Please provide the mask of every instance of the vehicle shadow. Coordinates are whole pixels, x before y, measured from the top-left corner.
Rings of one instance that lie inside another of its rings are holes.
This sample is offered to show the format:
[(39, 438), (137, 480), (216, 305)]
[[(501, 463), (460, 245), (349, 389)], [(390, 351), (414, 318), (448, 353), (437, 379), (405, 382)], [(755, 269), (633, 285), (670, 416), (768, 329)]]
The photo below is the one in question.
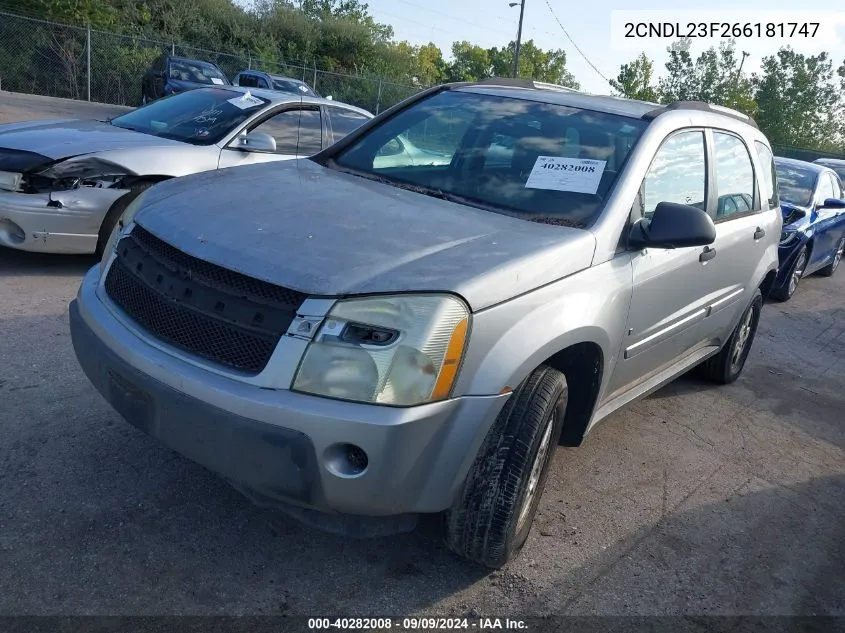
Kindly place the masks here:
[(80, 277), (98, 261), (94, 255), (63, 255), (25, 252), (0, 246), (0, 277), (17, 276), (22, 275), (26, 276), (79, 275)]
[[(552, 572), (553, 582), (519, 607), (518, 613), (588, 615), (845, 615), (845, 576), (840, 572), (845, 566), (845, 474), (817, 477), (785, 486), (724, 469), (701, 481), (693, 492), (649, 526), (609, 543), (577, 568)], [(602, 631), (631, 630), (631, 620), (608, 618), (600, 621)], [(723, 494), (732, 477), (735, 481), (730, 496)], [(705, 621), (699, 623), (702, 631), (710, 630)], [(516, 605), (505, 605), (506, 614)]]

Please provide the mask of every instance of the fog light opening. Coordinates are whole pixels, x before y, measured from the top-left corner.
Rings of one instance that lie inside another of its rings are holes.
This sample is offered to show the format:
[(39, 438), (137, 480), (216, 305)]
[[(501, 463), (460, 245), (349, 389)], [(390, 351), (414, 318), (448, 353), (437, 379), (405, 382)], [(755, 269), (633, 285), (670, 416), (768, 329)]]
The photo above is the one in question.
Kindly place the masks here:
[(0, 219), (0, 243), (4, 242), (8, 244), (20, 244), (24, 242), (26, 238), (26, 233), (21, 227), (14, 222), (8, 219)]
[(345, 478), (357, 477), (361, 475), (366, 471), (369, 461), (367, 454), (363, 449), (353, 444), (342, 443), (340, 444), (335, 444), (327, 448), (324, 454), (326, 468), (334, 475)]

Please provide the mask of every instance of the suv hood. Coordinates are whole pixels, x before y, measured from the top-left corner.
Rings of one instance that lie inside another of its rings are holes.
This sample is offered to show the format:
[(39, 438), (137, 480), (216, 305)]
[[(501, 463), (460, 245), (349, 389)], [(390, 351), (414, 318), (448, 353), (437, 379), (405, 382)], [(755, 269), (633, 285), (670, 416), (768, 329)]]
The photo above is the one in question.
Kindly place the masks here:
[(460, 294), (474, 311), (499, 303), (590, 266), (595, 248), (595, 237), (588, 231), (531, 222), (450, 202), (322, 167), (308, 159), (206, 172), (162, 183), (151, 189), (135, 221), (160, 238), (194, 256), (253, 277), (313, 295), (338, 296), (353, 294), (417, 291), (442, 291)]
[[(34, 156), (43, 157), (44, 163), (79, 155), (112, 150), (140, 147), (184, 145), (177, 141), (131, 131), (98, 121), (88, 120), (60, 119), (24, 122), (0, 125), (0, 153), (7, 156), (6, 163), (3, 168), (10, 171), (26, 171), (33, 168)], [(12, 157), (21, 153), (22, 165), (16, 168)]]

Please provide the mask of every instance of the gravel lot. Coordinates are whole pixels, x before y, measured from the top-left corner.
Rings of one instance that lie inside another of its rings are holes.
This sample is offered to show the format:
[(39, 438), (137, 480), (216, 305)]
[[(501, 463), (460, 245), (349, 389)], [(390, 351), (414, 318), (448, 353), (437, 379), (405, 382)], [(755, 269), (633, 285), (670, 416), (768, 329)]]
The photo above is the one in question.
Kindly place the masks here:
[[(559, 449), (535, 526), (521, 557), (506, 570), (491, 574), (460, 561), (440, 547), (436, 521), (427, 521), (413, 534), (361, 542), (310, 531), (283, 515), (252, 506), (217, 477), (168, 450), (122, 421), (95, 391), (76, 364), (67, 327), (67, 306), (92, 258), (37, 256), (0, 249), (0, 585), (0, 614), (267, 614), (348, 615), (711, 614), (845, 614), (845, 302), (845, 269), (832, 279), (807, 278), (791, 303), (767, 304), (744, 377), (724, 389), (684, 378), (604, 421), (579, 449)], [(48, 116), (103, 116), (119, 108), (0, 92), (0, 122)]]

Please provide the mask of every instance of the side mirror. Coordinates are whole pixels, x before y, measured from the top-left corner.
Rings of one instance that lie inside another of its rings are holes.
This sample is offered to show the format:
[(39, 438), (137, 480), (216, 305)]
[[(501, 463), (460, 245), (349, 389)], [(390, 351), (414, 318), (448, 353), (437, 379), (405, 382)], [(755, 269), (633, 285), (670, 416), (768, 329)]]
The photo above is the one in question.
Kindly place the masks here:
[(651, 218), (638, 221), (632, 228), (629, 238), (629, 247), (636, 249), (650, 247), (668, 249), (710, 245), (716, 240), (716, 229), (712, 220), (706, 212), (693, 206), (667, 202), (661, 202), (657, 206)]
[(845, 199), (829, 198), (825, 199), (823, 203), (817, 207), (819, 210), (824, 209), (845, 209)]
[(276, 152), (276, 142), (274, 137), (269, 134), (262, 132), (251, 132), (239, 136), (232, 142), (232, 147), (243, 151), (266, 152)]
[(333, 99), (332, 95), (329, 95), (324, 98), (327, 100), (333, 100)]

